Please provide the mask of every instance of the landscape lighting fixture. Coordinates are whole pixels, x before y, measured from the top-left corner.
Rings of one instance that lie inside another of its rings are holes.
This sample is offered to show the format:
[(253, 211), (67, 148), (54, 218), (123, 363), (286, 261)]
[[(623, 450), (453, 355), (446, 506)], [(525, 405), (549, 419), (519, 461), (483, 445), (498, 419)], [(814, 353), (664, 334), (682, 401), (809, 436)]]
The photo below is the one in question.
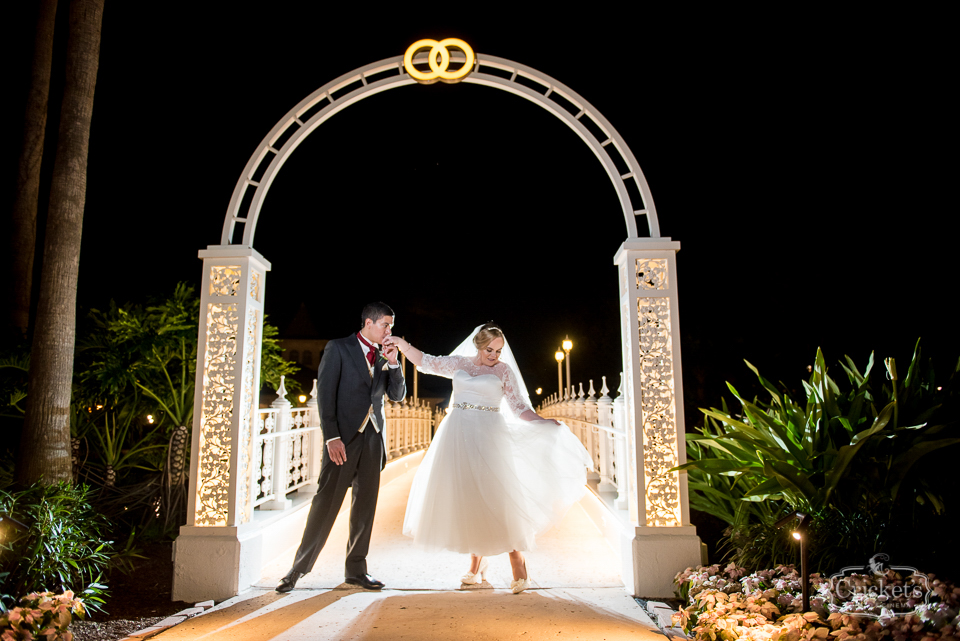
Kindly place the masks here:
[(775, 529), (780, 529), (796, 519), (798, 520), (795, 528), (792, 534), (793, 538), (800, 541), (801, 565), (801, 581), (803, 608), (804, 613), (809, 612), (809, 584), (808, 561), (808, 550), (805, 544), (805, 536), (806, 530), (812, 520), (809, 514), (796, 511), (777, 521), (774, 525)]

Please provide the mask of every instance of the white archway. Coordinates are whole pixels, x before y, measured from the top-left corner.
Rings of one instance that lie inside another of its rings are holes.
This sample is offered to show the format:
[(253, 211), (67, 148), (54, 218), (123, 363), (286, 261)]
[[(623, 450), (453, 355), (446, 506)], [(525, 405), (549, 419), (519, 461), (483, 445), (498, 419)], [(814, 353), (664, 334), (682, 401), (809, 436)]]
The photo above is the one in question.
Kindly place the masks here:
[[(362, 67), (330, 82), (303, 99), (274, 126), (253, 153), (237, 183), (224, 220), (220, 243), (198, 252), (204, 261), (188, 518), (177, 541), (174, 598), (184, 600), (231, 596), (257, 580), (264, 558), (264, 531), (282, 529), (277, 518), (256, 524), (251, 496), (255, 496), (253, 414), (258, 385), (265, 277), (271, 266), (252, 246), (264, 198), (286, 160), (306, 137), (333, 115), (369, 96), (417, 82), (404, 69), (402, 55)], [(473, 68), (463, 82), (504, 90), (539, 105), (569, 126), (590, 148), (604, 168), (618, 196), (628, 235), (613, 261), (618, 265), (624, 373), (623, 392), (627, 426), (630, 530), (622, 533), (623, 582), (632, 594), (663, 595), (671, 594), (673, 573), (700, 560), (700, 543), (689, 521), (686, 476), (665, 471), (685, 461), (683, 412), (675, 255), (680, 244), (660, 236), (657, 214), (647, 182), (629, 147), (609, 122), (576, 92), (539, 71), (502, 58), (477, 54)], [(212, 568), (205, 561), (212, 555), (235, 560)], [(638, 237), (637, 218), (642, 218), (647, 236)]]
[[(221, 246), (236, 244), (252, 247), (257, 223), (264, 200), (277, 174), (287, 159), (305, 138), (335, 114), (364, 99), (384, 91), (418, 83), (404, 71), (402, 55), (367, 65), (333, 80), (315, 91), (290, 110), (268, 133), (248, 161), (234, 189), (221, 233)], [(629, 238), (637, 238), (637, 217), (644, 217), (649, 238), (656, 238), (660, 235), (655, 206), (645, 178), (632, 152), (612, 125), (589, 103), (567, 86), (536, 70), (505, 59), (477, 54), (473, 72), (461, 81), (500, 89), (534, 102), (564, 122), (586, 143), (603, 166), (617, 193), (623, 212)], [(464, 55), (453, 54), (453, 60), (463, 62)], [(244, 228), (241, 237), (237, 238), (238, 224)]]

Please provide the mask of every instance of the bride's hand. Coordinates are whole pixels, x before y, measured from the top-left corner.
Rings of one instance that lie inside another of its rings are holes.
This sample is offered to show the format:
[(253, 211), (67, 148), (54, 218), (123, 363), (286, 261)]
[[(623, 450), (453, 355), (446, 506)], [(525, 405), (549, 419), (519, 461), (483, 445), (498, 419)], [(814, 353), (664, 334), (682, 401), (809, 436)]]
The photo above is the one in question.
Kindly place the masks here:
[(520, 414), (519, 418), (526, 421), (536, 421), (551, 422), (558, 426), (562, 424), (558, 420), (545, 418), (540, 416), (531, 410), (526, 410)]
[(387, 336), (382, 340), (383, 354), (391, 365), (397, 365), (398, 349), (395, 338), (392, 336)]
[(383, 343), (385, 347), (393, 347), (400, 350), (402, 352), (409, 347), (409, 343), (405, 340), (399, 337), (393, 336), (392, 335), (384, 338)]

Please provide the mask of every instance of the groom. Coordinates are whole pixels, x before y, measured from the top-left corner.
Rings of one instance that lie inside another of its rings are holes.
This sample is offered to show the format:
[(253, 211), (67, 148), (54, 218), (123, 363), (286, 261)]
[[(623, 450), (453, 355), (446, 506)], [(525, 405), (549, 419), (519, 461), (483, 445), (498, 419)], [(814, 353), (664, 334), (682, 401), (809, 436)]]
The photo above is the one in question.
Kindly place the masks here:
[(385, 585), (367, 574), (366, 560), (379, 490), (380, 473), (386, 462), (383, 403), (384, 392), (394, 402), (402, 401), (405, 395), (405, 381), (397, 360), (397, 348), (392, 345), (384, 346), (382, 354), (377, 349), (390, 334), (394, 321), (393, 309), (381, 302), (367, 304), (362, 311), (360, 331), (345, 338), (328, 341), (318, 370), (318, 386), (321, 426), (325, 444), (317, 492), (313, 500), (301, 543), (292, 567), (275, 590), (281, 593), (292, 591), (301, 576), (311, 571), (334, 523), (348, 488), (353, 487), (345, 568), (345, 582), (373, 590), (380, 590)]

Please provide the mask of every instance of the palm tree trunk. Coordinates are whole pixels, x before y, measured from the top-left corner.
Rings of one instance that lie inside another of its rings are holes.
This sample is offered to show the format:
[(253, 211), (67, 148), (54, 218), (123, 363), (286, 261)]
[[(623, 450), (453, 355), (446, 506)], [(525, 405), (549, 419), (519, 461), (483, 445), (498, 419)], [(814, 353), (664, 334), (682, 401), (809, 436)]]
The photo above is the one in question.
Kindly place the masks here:
[(17, 481), (25, 485), (41, 479), (46, 483), (71, 480), (70, 408), (76, 324), (76, 294), (81, 236), (85, 199), (87, 161), (94, 92), (98, 68), (102, 19), (104, 0), (72, 0), (70, 8), (70, 29), (67, 46), (66, 72), (56, 156), (53, 172), (46, 228), (39, 300), (31, 354), (26, 413), (17, 469)]
[(24, 129), (19, 160), (15, 199), (9, 229), (5, 235), (8, 240), (7, 259), (9, 263), (8, 277), (14, 286), (12, 300), (6, 302), (9, 306), (8, 317), (2, 322), (26, 335), (28, 329), (36, 235), (36, 225), (41, 165), (47, 117), (57, 4), (57, 0), (41, 0), (39, 4), (30, 83), (24, 119)]

